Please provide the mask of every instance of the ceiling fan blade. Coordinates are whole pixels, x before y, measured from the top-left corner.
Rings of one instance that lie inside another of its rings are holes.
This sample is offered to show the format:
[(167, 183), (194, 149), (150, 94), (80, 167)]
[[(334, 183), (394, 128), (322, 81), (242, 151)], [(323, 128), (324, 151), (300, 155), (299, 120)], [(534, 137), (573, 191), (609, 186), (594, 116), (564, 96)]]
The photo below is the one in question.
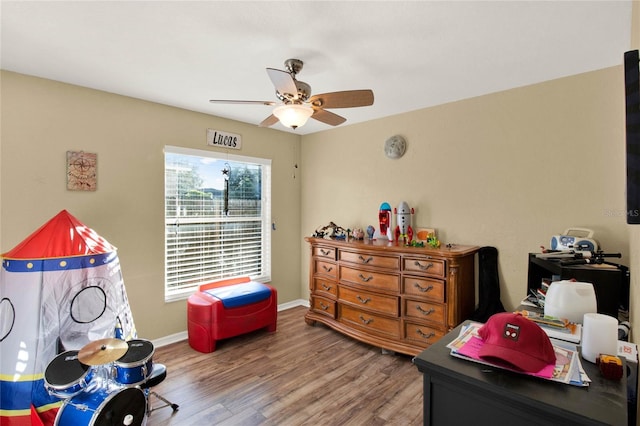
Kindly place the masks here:
[(290, 99), (298, 99), (298, 90), (294, 80), (291, 74), (285, 71), (272, 68), (267, 68), (267, 72), (269, 77), (274, 85), (277, 91), (281, 94)]
[(311, 118), (315, 119), (329, 125), (336, 126), (341, 124), (345, 122), (346, 118), (325, 110), (321, 109), (315, 109), (314, 107), (314, 112)]
[(255, 104), (271, 106), (276, 104), (276, 102), (272, 101), (256, 101), (234, 100), (209, 100), (210, 103), (219, 104)]
[(259, 127), (269, 127), (277, 123), (279, 120), (277, 117), (272, 114), (271, 115), (262, 121), (259, 125)]
[(326, 108), (346, 108), (366, 106), (372, 105), (374, 101), (374, 95), (372, 90), (367, 89), (365, 90), (356, 90), (335, 92), (320, 94), (312, 96), (309, 100), (312, 106)]

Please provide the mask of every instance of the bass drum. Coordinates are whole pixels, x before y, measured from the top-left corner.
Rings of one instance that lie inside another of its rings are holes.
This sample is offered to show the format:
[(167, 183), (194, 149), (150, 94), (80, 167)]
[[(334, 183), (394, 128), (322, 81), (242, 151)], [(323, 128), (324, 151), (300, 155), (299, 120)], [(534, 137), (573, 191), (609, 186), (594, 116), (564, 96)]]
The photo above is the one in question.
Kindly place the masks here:
[(70, 399), (66, 400), (58, 412), (54, 424), (56, 426), (110, 426), (114, 425), (141, 426), (146, 424), (146, 401), (144, 393), (140, 388), (132, 387), (110, 392), (104, 389), (98, 389), (93, 392), (83, 392)]
[(78, 361), (78, 350), (62, 352), (52, 360), (47, 367), (44, 374), (45, 389), (53, 396), (63, 399), (72, 397), (78, 394), (90, 384), (94, 374), (94, 370)]

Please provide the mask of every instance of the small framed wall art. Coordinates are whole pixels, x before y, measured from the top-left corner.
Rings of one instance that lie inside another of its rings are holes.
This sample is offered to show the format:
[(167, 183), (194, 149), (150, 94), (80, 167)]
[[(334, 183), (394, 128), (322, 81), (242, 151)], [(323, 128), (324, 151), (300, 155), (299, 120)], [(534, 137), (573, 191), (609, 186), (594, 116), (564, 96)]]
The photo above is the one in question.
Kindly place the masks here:
[(66, 161), (67, 189), (75, 191), (96, 191), (97, 183), (97, 153), (88, 153), (81, 151), (67, 151), (66, 156)]

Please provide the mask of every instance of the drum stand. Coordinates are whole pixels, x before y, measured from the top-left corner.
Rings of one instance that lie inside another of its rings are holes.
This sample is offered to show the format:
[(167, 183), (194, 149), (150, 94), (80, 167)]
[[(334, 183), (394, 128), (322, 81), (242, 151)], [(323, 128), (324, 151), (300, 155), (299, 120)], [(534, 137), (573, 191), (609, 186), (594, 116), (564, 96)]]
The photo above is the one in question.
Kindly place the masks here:
[[(147, 399), (147, 416), (153, 411), (170, 406), (174, 412), (178, 410), (179, 405), (171, 402), (154, 391), (150, 389), (163, 381), (166, 377), (166, 366), (163, 364), (154, 363), (153, 366), (152, 371), (148, 379), (139, 386), (144, 392)], [(164, 405), (152, 407), (150, 401), (150, 396), (152, 395), (164, 402)]]

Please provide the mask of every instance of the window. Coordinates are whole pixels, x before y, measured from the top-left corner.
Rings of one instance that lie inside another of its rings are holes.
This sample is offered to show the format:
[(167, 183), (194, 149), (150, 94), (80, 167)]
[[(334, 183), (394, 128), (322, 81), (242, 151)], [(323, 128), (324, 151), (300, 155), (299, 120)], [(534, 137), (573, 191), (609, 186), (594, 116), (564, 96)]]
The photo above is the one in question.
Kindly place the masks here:
[(271, 226), (270, 196), (271, 192), (271, 160), (230, 155), (207, 151), (165, 146), (165, 300), (175, 300), (188, 296), (201, 284), (220, 279), (243, 276), (249, 276), (255, 280), (266, 282), (271, 281)]

